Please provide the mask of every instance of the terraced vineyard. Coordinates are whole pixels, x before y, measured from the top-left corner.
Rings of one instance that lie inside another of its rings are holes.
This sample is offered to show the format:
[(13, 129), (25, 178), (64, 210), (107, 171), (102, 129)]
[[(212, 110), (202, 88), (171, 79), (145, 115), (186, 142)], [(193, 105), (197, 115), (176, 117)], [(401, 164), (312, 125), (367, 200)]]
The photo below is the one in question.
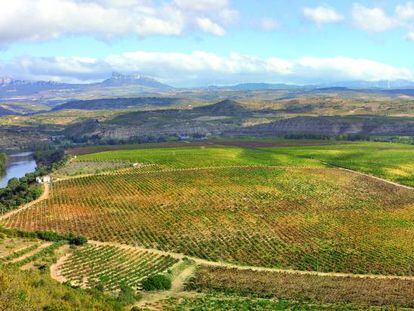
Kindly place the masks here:
[(150, 252), (131, 249), (108, 245), (90, 245), (77, 249), (60, 263), (59, 274), (74, 285), (82, 286), (87, 288), (101, 286), (110, 291), (118, 290), (121, 284), (129, 286), (136, 289), (140, 287), (140, 281), (146, 277), (164, 272), (179, 261), (169, 256), (158, 255)]
[(26, 265), (36, 263), (37, 259), (42, 261), (47, 258), (53, 256), (55, 250), (63, 245), (66, 241), (52, 243), (38, 240), (36, 239), (8, 237), (0, 241), (0, 266), (5, 265), (12, 265), (16, 267), (25, 267)]
[(364, 176), (333, 168), (249, 166), (245, 167), (186, 169), (141, 172), (137, 170), (65, 180), (53, 184), (51, 197), (33, 207), (14, 214), (5, 221), (6, 226), (28, 230), (51, 230), (81, 234), (95, 240), (117, 242), (177, 252), (214, 261), (225, 261), (239, 264), (305, 270), (414, 275), (414, 250), (411, 246), (414, 238), (414, 229), (412, 216), (414, 208), (414, 192), (406, 189)]

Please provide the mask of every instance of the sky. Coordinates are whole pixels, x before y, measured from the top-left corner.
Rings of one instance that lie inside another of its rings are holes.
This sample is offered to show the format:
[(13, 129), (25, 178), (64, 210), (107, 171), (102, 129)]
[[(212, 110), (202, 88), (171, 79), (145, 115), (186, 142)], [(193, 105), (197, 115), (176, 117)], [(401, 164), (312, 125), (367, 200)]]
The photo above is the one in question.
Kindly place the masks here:
[(361, 80), (373, 81), (382, 80), (414, 80), (414, 1), (386, 0), (359, 0), (355, 1), (333, 0), (318, 1), (288, 0), (51, 0), (2, 0), (0, 14), (0, 76), (11, 76), (18, 79), (47, 80), (76, 83), (95, 82), (106, 78), (114, 71), (127, 74), (134, 73), (150, 76), (175, 86), (220, 85), (253, 82), (304, 84)]

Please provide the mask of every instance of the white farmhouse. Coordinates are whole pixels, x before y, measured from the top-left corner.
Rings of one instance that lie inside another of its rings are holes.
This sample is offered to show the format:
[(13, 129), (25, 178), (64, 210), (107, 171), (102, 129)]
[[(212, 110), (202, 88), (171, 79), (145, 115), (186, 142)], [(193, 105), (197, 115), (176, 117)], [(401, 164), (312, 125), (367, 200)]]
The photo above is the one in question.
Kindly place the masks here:
[(36, 179), (36, 182), (40, 184), (49, 183), (51, 182), (51, 177), (48, 175), (44, 176), (38, 177)]

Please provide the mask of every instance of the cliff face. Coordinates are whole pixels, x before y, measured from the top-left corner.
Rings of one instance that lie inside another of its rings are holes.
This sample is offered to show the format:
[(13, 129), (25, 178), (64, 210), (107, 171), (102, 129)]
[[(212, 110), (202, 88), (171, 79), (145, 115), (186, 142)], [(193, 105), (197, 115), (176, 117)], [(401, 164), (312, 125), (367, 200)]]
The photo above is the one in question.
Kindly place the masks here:
[(248, 135), (255, 135), (273, 136), (291, 134), (300, 134), (323, 135), (333, 136), (337, 135), (348, 134), (377, 135), (391, 135), (410, 136), (414, 135), (414, 121), (405, 119), (398, 119), (375, 117), (296, 117), (294, 118), (286, 119), (267, 124), (263, 124), (243, 129), (240, 133)]

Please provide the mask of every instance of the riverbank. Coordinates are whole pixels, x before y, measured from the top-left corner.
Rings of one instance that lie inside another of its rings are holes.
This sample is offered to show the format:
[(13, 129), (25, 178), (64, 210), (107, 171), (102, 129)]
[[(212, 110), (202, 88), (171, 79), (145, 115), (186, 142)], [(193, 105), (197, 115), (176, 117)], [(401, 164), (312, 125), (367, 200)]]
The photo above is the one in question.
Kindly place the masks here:
[(28, 173), (33, 173), (36, 169), (37, 165), (32, 152), (21, 152), (19, 153), (11, 154), (4, 158), (4, 169), (0, 171), (0, 188), (3, 188), (7, 186), (9, 181), (13, 178), (20, 178), (24, 177)]

